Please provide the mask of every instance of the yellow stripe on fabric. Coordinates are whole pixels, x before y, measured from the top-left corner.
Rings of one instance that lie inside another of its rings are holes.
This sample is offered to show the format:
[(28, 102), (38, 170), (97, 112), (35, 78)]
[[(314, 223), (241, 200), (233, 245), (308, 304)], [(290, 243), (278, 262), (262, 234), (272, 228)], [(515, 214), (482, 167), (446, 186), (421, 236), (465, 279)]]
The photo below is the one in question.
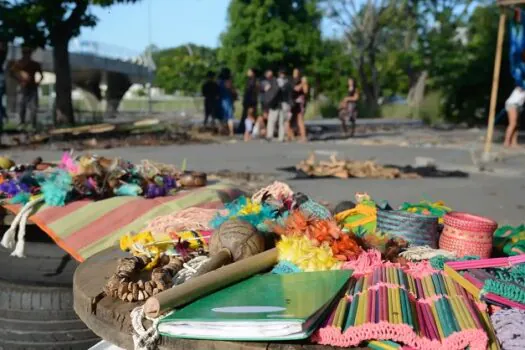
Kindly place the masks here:
[(112, 245), (123, 235), (132, 231), (139, 231), (144, 228), (148, 221), (158, 216), (173, 214), (176, 212), (189, 207), (194, 206), (208, 202), (219, 200), (220, 198), (217, 190), (222, 188), (228, 188), (227, 185), (222, 184), (220, 185), (214, 185), (213, 188), (208, 187), (203, 191), (196, 191), (197, 193), (188, 195), (182, 198), (172, 200), (154, 208), (143, 215), (137, 218), (127, 225), (97, 241), (79, 250), (79, 253), (84, 259)]
[(71, 213), (48, 225), (49, 229), (53, 231), (59, 237), (63, 239), (85, 227), (94, 221), (122, 205), (131, 201), (135, 201), (141, 199), (140, 197), (114, 197), (99, 201), (90, 203), (76, 211)]

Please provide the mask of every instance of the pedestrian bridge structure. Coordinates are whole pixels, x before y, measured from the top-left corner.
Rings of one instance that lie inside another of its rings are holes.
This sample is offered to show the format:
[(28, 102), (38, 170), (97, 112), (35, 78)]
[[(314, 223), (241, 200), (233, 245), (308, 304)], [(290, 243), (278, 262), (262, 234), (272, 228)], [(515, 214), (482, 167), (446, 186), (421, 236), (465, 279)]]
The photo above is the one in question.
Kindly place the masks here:
[[(121, 99), (132, 84), (145, 84), (151, 82), (156, 68), (150, 55), (136, 53), (126, 49), (93, 41), (85, 41), (73, 40), (70, 44), (70, 62), (73, 87), (81, 89), (86, 98), (94, 103), (105, 102), (106, 114), (115, 114)], [(44, 72), (54, 73), (52, 48), (37, 49), (33, 55), (33, 59), (41, 64)], [(17, 106), (17, 83), (12, 78), (7, 81), (8, 112), (16, 114)], [(8, 60), (12, 61), (21, 58), (21, 49), (18, 45), (9, 48)], [(105, 86), (105, 91), (100, 87)]]

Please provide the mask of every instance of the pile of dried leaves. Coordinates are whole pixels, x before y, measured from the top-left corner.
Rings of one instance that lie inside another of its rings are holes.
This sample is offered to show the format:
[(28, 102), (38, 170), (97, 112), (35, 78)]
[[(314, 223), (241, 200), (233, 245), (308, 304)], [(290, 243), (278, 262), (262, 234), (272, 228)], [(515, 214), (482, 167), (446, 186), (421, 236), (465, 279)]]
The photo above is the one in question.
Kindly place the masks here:
[(310, 177), (323, 177), (352, 178), (395, 179), (399, 178), (404, 179), (417, 179), (422, 177), (414, 172), (404, 172), (397, 168), (382, 166), (371, 160), (363, 161), (339, 160), (333, 154), (328, 161), (316, 161), (315, 154), (310, 154), (310, 156), (296, 165), (296, 170), (302, 172)]

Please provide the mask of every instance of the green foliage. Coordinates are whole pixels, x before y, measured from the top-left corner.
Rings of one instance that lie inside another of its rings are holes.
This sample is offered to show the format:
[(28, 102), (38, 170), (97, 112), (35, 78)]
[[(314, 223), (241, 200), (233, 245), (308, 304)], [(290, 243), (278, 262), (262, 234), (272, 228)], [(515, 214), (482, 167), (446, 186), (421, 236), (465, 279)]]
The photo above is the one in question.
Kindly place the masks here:
[(317, 55), (313, 57), (308, 69), (315, 78), (315, 83), (316, 91), (328, 97), (331, 101), (338, 101), (346, 94), (347, 86), (348, 77), (356, 77), (356, 73), (351, 59), (346, 49), (345, 45), (342, 41), (334, 39), (324, 39), (321, 45), (321, 49)]
[(172, 93), (178, 91), (193, 95), (199, 92), (209, 70), (217, 70), (217, 50), (211, 48), (189, 44), (173, 48), (153, 52), (153, 58), (157, 68), (155, 81), (155, 85), (163, 89), (168, 93)]
[(7, 1), (3, 0), (0, 0), (0, 42), (8, 42), (12, 40), (14, 36), (13, 29), (13, 23), (15, 20), (14, 14), (12, 9), (12, 5)]
[[(453, 122), (466, 122), (470, 124), (484, 123), (488, 115), (488, 111), (492, 80), (492, 75), (497, 38), (499, 10), (497, 6), (489, 6), (485, 7), (477, 7), (470, 18), (468, 25), (469, 39), (468, 44), (463, 48), (450, 52), (448, 59), (441, 63), (436, 72), (436, 81), (443, 93), (443, 112), (447, 119)], [(498, 94), (499, 108), (501, 108), (514, 86), (509, 68), (508, 57), (508, 34), (505, 39)]]
[(320, 30), (321, 14), (317, 0), (295, 0), (291, 1), (269, 0), (231, 0), (228, 10), (228, 26), (226, 30), (221, 36), (222, 45), (219, 51), (219, 57), (236, 75), (236, 83), (243, 83), (246, 70), (253, 67), (263, 70), (268, 69), (277, 69), (282, 66), (289, 69), (296, 67), (307, 68), (317, 54), (321, 41), (321, 34)]

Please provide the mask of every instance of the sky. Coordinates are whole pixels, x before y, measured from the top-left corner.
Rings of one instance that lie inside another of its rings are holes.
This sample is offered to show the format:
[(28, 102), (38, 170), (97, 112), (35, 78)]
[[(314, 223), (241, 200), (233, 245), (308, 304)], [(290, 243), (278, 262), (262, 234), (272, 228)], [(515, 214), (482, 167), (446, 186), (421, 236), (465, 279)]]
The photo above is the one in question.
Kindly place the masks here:
[(161, 48), (172, 47), (190, 42), (211, 47), (217, 47), (219, 42), (219, 35), (226, 28), (227, 8), (230, 0), (143, 0), (133, 4), (120, 4), (107, 8), (93, 7), (92, 11), (100, 20), (95, 28), (83, 28), (79, 40), (93, 41), (140, 52), (149, 45), (149, 16), (151, 20), (151, 37), (152, 43)]
[[(95, 28), (84, 28), (78, 40), (94, 41), (111, 46), (116, 50), (120, 49), (140, 53), (149, 45), (149, 18), (151, 18), (151, 42), (160, 48), (175, 47), (189, 42), (210, 47), (218, 47), (220, 33), (226, 29), (227, 21), (227, 8), (230, 0), (143, 0), (133, 4), (122, 4), (103, 9), (99, 7), (93, 7), (93, 12), (100, 20)], [(326, 24), (322, 26), (326, 30)]]

